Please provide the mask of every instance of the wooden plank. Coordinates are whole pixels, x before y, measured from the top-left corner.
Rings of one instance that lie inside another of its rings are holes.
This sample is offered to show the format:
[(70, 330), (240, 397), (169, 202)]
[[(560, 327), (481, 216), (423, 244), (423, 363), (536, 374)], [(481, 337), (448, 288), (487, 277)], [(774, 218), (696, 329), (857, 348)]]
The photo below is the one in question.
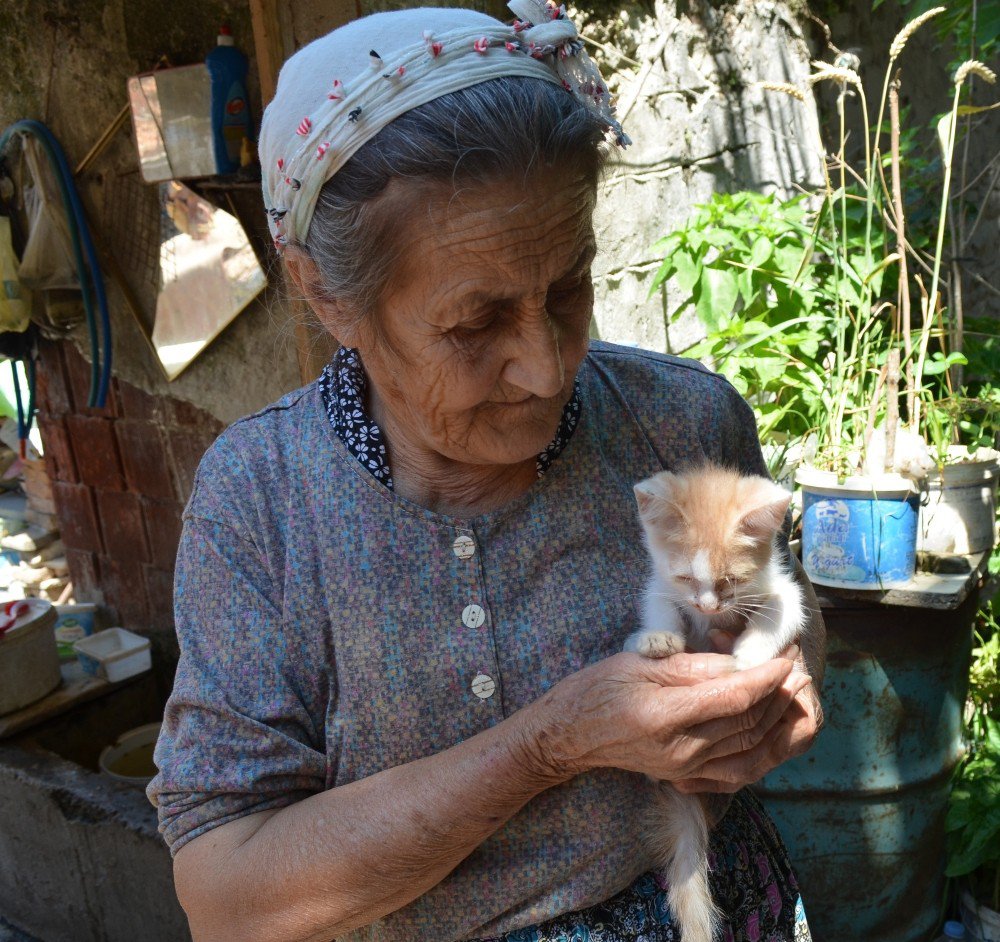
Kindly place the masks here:
[(279, 70), (287, 55), (287, 49), (278, 0), (249, 0), (254, 41), (255, 55), (261, 91), (262, 107), (266, 107), (274, 96)]
[(124, 686), (144, 674), (138, 674), (113, 684), (104, 679), (85, 674), (76, 660), (61, 664), (62, 681), (59, 687), (43, 698), (17, 711), (0, 716), (0, 740), (67, 711), (79, 704), (96, 698)]
[(950, 573), (917, 572), (911, 581), (905, 587), (882, 590), (868, 590), (828, 587), (813, 583), (821, 604), (825, 607), (841, 607), (851, 602), (865, 602), (875, 604), (948, 610), (957, 609), (986, 575), (990, 554), (985, 552), (965, 557), (969, 568), (966, 572)]
[[(279, 0), (249, 0), (262, 101), (264, 107), (273, 98), (281, 65), (297, 46), (304, 45), (322, 33), (343, 25), (360, 15), (359, 0), (337, 0), (322, 6), (322, 23), (309, 23), (306, 35), (296, 36), (292, 23), (293, 5)], [(294, 299), (289, 302), (290, 314), (295, 320), (296, 351), (301, 381), (306, 384), (315, 380), (336, 349), (336, 342), (310, 315), (306, 302)]]

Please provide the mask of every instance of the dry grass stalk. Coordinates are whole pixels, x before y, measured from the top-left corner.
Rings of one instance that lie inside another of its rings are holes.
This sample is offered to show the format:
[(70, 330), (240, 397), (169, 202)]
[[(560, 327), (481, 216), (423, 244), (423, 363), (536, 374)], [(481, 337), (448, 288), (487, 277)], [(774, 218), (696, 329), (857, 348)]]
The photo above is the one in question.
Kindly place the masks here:
[(983, 63), (977, 60), (969, 60), (961, 64), (955, 74), (954, 84), (959, 87), (971, 73), (981, 78), (989, 84), (995, 84), (996, 80), (996, 74)]
[(859, 75), (852, 70), (834, 67), (822, 62), (814, 62), (813, 65), (819, 69), (807, 78), (808, 85), (813, 85), (821, 81), (836, 81), (851, 84), (861, 89), (861, 83)]
[(896, 59), (902, 52), (907, 42), (914, 33), (927, 21), (945, 11), (947, 7), (941, 6), (929, 10), (907, 23), (894, 39), (890, 47), (890, 61)]
[(760, 88), (764, 90), (780, 92), (790, 96), (802, 102), (806, 101), (802, 90), (793, 84), (777, 82), (762, 81), (755, 84)]

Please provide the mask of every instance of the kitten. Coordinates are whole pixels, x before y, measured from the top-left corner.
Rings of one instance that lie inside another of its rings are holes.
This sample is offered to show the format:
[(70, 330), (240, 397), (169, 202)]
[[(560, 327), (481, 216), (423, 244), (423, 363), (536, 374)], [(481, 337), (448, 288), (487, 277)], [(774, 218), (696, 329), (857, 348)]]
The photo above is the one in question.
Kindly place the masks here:
[[(710, 464), (683, 473), (662, 472), (636, 485), (635, 492), (653, 569), (644, 597), (643, 628), (628, 638), (624, 649), (657, 658), (684, 651), (686, 646), (700, 652), (710, 651), (709, 631), (716, 628), (739, 634), (732, 652), (741, 670), (773, 658), (795, 640), (809, 621), (801, 590), (793, 577), (791, 564), (776, 541), (792, 495), (764, 477), (747, 476)], [(707, 855), (709, 827), (723, 815), (729, 798), (712, 795), (682, 795), (667, 782), (660, 782), (648, 842), (669, 882), (668, 898), (684, 942), (712, 942), (718, 916), (709, 888)]]

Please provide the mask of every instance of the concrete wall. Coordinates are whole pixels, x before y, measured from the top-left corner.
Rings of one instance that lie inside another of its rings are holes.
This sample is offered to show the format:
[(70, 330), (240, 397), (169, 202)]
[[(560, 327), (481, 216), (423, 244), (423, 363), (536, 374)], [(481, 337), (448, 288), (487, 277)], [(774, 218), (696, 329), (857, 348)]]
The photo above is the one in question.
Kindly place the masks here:
[(809, 51), (789, 3), (743, 0), (723, 5), (679, 4), (657, 0), (651, 10), (639, 5), (623, 6), (627, 13), (591, 17), (584, 34), (620, 49), (637, 64), (628, 63), (598, 49), (591, 49), (608, 75), (634, 145), (619, 155), (603, 190), (597, 216), (602, 248), (596, 264), (596, 329), (601, 338), (662, 350), (681, 351), (701, 335), (700, 326), (690, 316), (671, 326), (664, 315), (683, 299), (671, 284), (648, 300), (649, 284), (661, 261), (650, 246), (688, 217), (693, 204), (707, 201), (714, 191), (773, 190), (786, 194), (819, 181), (820, 166), (815, 144), (818, 118), (811, 99), (804, 105), (784, 95), (762, 92), (755, 84), (761, 81), (800, 83), (809, 72)]
[(44, 942), (180, 942), (190, 939), (186, 919), (173, 891), (172, 867), (168, 851), (156, 831), (156, 815), (140, 788), (117, 784), (50, 753), (3, 744), (0, 748), (0, 903), (4, 918)]

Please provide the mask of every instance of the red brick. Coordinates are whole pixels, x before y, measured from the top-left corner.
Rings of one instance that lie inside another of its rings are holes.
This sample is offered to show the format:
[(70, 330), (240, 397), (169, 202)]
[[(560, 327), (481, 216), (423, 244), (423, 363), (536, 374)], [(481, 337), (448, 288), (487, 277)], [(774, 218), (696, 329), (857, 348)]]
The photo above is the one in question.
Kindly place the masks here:
[(221, 428), (221, 423), (208, 412), (185, 400), (169, 397), (163, 397), (162, 402), (165, 408), (164, 417), (166, 424), (181, 427), (195, 427), (204, 430), (213, 430), (217, 435)]
[(48, 474), (53, 481), (59, 480), (76, 484), (79, 480), (76, 465), (64, 419), (58, 416), (39, 412), (37, 418), (44, 449)]
[(174, 482), (171, 470), (169, 454), (164, 444), (160, 428), (152, 422), (118, 421), (114, 423), (126, 480), (130, 490), (140, 495), (172, 501), (175, 497)]
[(173, 571), (182, 527), (182, 508), (181, 504), (142, 500), (143, 512), (150, 549), (151, 562), (164, 571)]
[(149, 624), (152, 631), (167, 633), (175, 632), (173, 613), (173, 573), (148, 565), (143, 567), (145, 580), (146, 593), (149, 609)]
[(85, 485), (62, 482), (54, 482), (53, 488), (60, 524), (62, 539), (67, 548), (100, 553), (103, 549), (98, 521), (91, 489)]
[(96, 490), (98, 515), (106, 554), (114, 558), (147, 563), (149, 555), (139, 498), (134, 494), (126, 492)]
[(141, 389), (122, 380), (118, 380), (119, 401), (124, 418), (137, 421), (157, 422), (161, 420), (165, 411), (162, 406), (162, 397), (157, 397), (150, 395)]
[(217, 433), (208, 433), (192, 428), (172, 429), (167, 432), (171, 450), (176, 478), (177, 496), (183, 501), (187, 501), (193, 487), (194, 475), (201, 458), (217, 437)]
[(105, 597), (105, 603), (117, 613), (119, 626), (141, 633), (146, 633), (148, 629), (148, 611), (142, 563), (132, 560), (118, 559), (102, 556), (99, 560), (101, 579)]
[(91, 363), (76, 348), (73, 343), (69, 342), (63, 345), (63, 351), (68, 381), (76, 413), (90, 415), (108, 417), (116, 417), (120, 415), (117, 400), (116, 382), (112, 377), (105, 406), (102, 410), (88, 407), (91, 378)]
[(40, 338), (38, 342), (40, 361), (37, 373), (37, 391), (38, 409), (58, 417), (73, 412), (73, 405), (67, 382), (62, 351), (63, 343)]
[(65, 553), (73, 586), (74, 596), (78, 602), (90, 602), (103, 603), (104, 597), (100, 584), (97, 563), (97, 557), (94, 553), (68, 548)]
[(74, 415), (66, 418), (66, 424), (79, 478), (83, 483), (106, 490), (124, 490), (125, 482), (120, 463), (112, 422), (104, 418)]

